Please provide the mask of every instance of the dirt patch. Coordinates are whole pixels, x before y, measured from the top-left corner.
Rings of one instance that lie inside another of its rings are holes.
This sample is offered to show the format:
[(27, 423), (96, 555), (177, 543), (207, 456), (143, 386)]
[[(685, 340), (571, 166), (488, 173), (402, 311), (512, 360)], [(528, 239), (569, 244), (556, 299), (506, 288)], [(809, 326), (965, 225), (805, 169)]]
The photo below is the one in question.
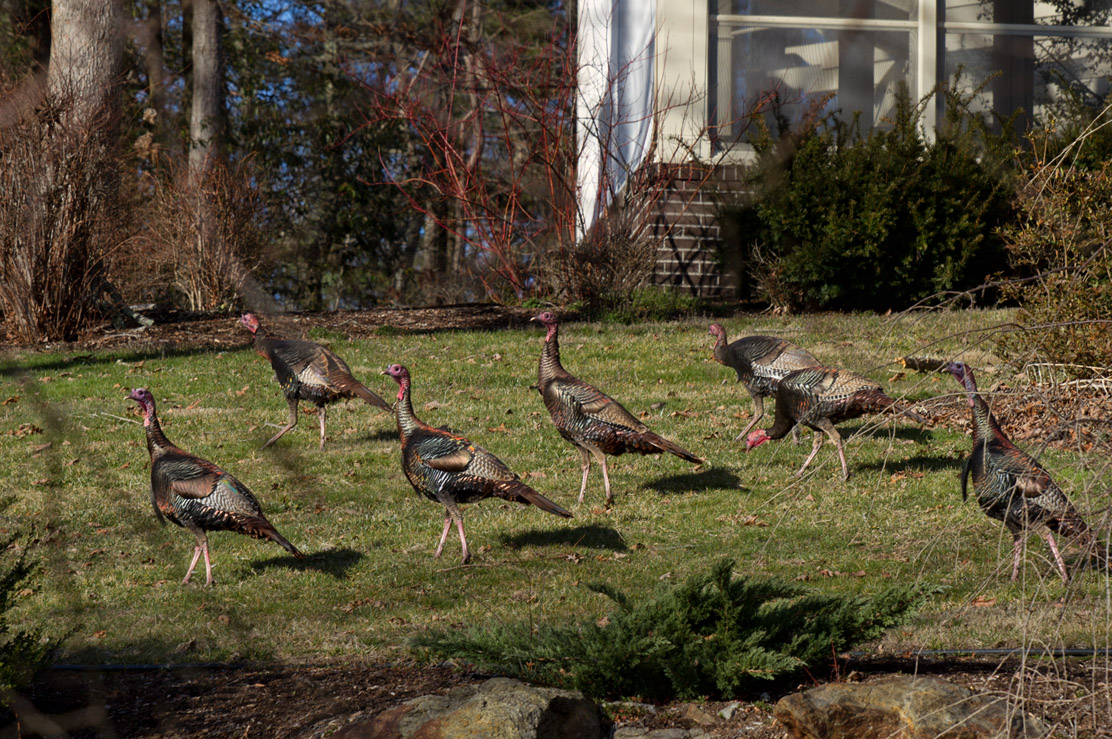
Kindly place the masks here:
[[(54, 726), (72, 737), (162, 737), (166, 739), (193, 737), (324, 737), (351, 721), (366, 718), (420, 695), (445, 692), (459, 685), (487, 680), (488, 676), (442, 666), (436, 667), (401, 664), (342, 663), (305, 666), (200, 667), (185, 669), (87, 671), (83, 670), (51, 670), (41, 677), (20, 707), (22, 734), (6, 731), (3, 736), (29, 736)], [(943, 660), (847, 660), (828, 678), (857, 681), (895, 672), (936, 675), (978, 692), (1011, 697), (1024, 709), (1054, 724), (1063, 735), (1081, 737), (1109, 737), (1112, 724), (1107, 658), (1029, 662), (949, 659)], [(784, 694), (818, 684), (812, 681), (737, 701), (704, 701), (657, 706), (628, 702), (605, 704), (618, 727), (701, 729), (708, 738), (776, 739), (787, 736), (772, 717), (772, 704)]]

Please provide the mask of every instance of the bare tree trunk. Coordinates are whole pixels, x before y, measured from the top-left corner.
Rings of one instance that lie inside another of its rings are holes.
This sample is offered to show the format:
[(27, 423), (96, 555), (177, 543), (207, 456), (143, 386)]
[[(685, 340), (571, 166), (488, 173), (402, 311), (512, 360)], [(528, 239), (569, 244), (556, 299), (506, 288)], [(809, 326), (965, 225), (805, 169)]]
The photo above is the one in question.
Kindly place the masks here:
[(220, 155), (222, 148), (223, 116), (223, 63), (221, 45), (223, 14), (219, 3), (214, 0), (192, 0), (192, 92), (190, 126), (189, 171), (195, 178), (202, 174)]
[(140, 37), (148, 83), (148, 107), (155, 111), (155, 124), (156, 136), (160, 138), (164, 127), (165, 105), (165, 67), (161, 0), (146, 0), (147, 16), (140, 24)]
[(105, 105), (115, 106), (120, 80), (123, 46), (122, 9), (119, 0), (92, 2), (85, 0), (54, 0), (52, 8), (51, 29), (51, 48), (47, 79), (48, 91), (57, 100), (73, 100), (72, 115), (79, 118), (88, 118), (102, 110)]
[[(184, 244), (178, 246), (186, 251), (179, 257), (176, 272), (177, 283), (195, 310), (208, 308), (215, 299), (212, 293), (213, 285), (222, 285), (224, 276), (229, 276), (237, 294), (249, 274), (224, 238), (220, 210), (217, 202), (215, 168), (222, 161), (224, 86), (221, 41), (223, 22), (222, 8), (217, 0), (191, 0), (191, 66), (190, 133), (187, 174), (184, 195), (192, 201), (194, 225)], [(209, 275), (209, 279), (197, 280), (198, 272)]]
[[(461, 123), (457, 128), (456, 145), (458, 151), (466, 152), (465, 169), (469, 176), (480, 163), (483, 152), (482, 114), (479, 96), (476, 91), (479, 61), (475, 51), (481, 39), (482, 7), (480, 0), (460, 0), (455, 16), (463, 22), (459, 42), (462, 46), (463, 87), (469, 108), (463, 112)], [(444, 249), (441, 287), (450, 302), (459, 302), (465, 298), (464, 289), (465, 282), (460, 279), (464, 263), (465, 240), (462, 235), (468, 227), (466, 223), (463, 204), (457, 201), (452, 205), (450, 217), (453, 227), (447, 235), (447, 243)]]

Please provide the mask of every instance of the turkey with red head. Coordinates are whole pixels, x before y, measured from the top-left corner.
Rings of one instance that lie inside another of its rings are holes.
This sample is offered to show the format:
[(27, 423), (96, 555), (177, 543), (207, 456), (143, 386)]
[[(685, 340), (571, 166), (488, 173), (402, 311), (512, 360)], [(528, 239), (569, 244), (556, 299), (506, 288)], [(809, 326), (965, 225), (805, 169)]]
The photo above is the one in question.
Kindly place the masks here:
[(963, 465), (961, 483), (963, 502), (967, 497), (967, 480), (972, 478), (975, 497), (985, 514), (1003, 522), (1013, 536), (1013, 562), (1011, 579), (1016, 581), (1021, 560), (1024, 534), (1030, 530), (1039, 529), (1049, 546), (1059, 573), (1065, 583), (1069, 581), (1069, 574), (1055, 541), (1052, 532), (1069, 537), (1088, 547), (1097, 562), (1107, 568), (1108, 552), (1096, 540), (1088, 526), (1060, 488), (1039, 464), (1010, 441), (991, 412), (987, 403), (978, 392), (972, 368), (960, 362), (954, 362), (945, 367), (965, 389), (972, 412), (973, 426), (973, 452)]
[(496, 497), (523, 504), (530, 504), (555, 515), (570, 518), (572, 514), (530, 488), (500, 460), (488, 451), (465, 438), (424, 423), (414, 414), (411, 397), (411, 378), (407, 368), (399, 364), (391, 364), (384, 373), (395, 379), (399, 386), (395, 412), (401, 443), (403, 471), (414, 489), (423, 496), (444, 506), (446, 510), (443, 529), (434, 557), (440, 557), (452, 523), (456, 525), (461, 543), (463, 564), (471, 560), (459, 506), (491, 497)]
[(927, 421), (909, 409), (899, 408), (895, 400), (885, 393), (880, 385), (863, 376), (846, 370), (824, 367), (812, 367), (791, 372), (780, 379), (774, 393), (775, 403), (775, 419), (772, 427), (752, 431), (747, 438), (747, 452), (768, 441), (781, 439), (796, 425), (805, 425), (816, 431), (811, 452), (795, 475), (801, 476), (816, 455), (826, 434), (836, 443), (843, 479), (848, 479), (849, 474), (841, 437), (834, 425), (866, 414), (880, 412), (894, 406), (903, 414), (920, 424)]
[(273, 541), (299, 559), (304, 555), (280, 534), (264, 515), (260, 505), (247, 486), (213, 463), (181, 450), (168, 440), (161, 429), (152, 394), (145, 388), (136, 388), (128, 397), (137, 402), (143, 411), (147, 445), (151, 461), (151, 500), (157, 517), (163, 525), (168, 520), (189, 530), (196, 540), (193, 557), (182, 583), (188, 584), (199, 559), (203, 555), (206, 571), (206, 586), (214, 583), (207, 536), (208, 531), (231, 531), (255, 538)]
[[(780, 379), (792, 371), (819, 366), (820, 362), (807, 352), (785, 340), (772, 336), (756, 335), (744, 337), (728, 343), (725, 329), (721, 324), (713, 323), (709, 326), (708, 333), (716, 338), (713, 350), (713, 356), (716, 362), (735, 370), (738, 382), (742, 383), (754, 401), (755, 411), (749, 423), (736, 437), (735, 441), (745, 437), (752, 428), (764, 416), (764, 398), (772, 397)], [(793, 440), (798, 443), (798, 425), (792, 428)]]
[(617, 456), (627, 452), (646, 454), (670, 453), (696, 465), (704, 461), (675, 443), (656, 434), (618, 402), (593, 386), (573, 376), (561, 366), (558, 338), (559, 323), (553, 312), (545, 311), (531, 319), (543, 324), (547, 331), (539, 363), (538, 387), (552, 420), (560, 434), (580, 452), (582, 472), (581, 487), (578, 500), (583, 502), (592, 456), (601, 464), (607, 505), (612, 503), (613, 498), (609, 480), (606, 455)]

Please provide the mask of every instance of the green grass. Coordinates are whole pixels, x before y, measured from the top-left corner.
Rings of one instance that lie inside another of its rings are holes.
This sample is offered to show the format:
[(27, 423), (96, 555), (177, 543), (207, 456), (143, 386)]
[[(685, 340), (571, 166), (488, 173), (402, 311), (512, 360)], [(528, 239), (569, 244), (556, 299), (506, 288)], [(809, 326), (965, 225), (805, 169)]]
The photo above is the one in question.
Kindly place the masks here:
[[(942, 586), (915, 620), (882, 639), (881, 650), (1023, 645), (1105, 645), (1109, 639), (1109, 589), (1105, 573), (1085, 572), (1067, 589), (1052, 575), (1044, 543), (1032, 537), (1022, 583), (1007, 581), (1011, 537), (959, 495), (958, 472), (970, 440), (955, 431), (864, 419), (843, 424), (852, 478), (842, 484), (832, 444), (826, 445), (802, 481), (792, 475), (810, 449), (810, 437), (763, 446), (749, 454), (734, 440), (753, 406), (728, 369), (711, 362), (705, 319), (623, 326), (570, 323), (561, 328), (564, 366), (618, 399), (657, 431), (708, 459), (697, 469), (674, 457), (622, 456), (610, 466), (617, 504), (604, 511), (601, 470), (593, 469), (584, 505), (575, 502), (580, 476), (578, 453), (559, 437), (534, 389), (541, 331), (406, 333), (383, 331), (369, 342), (319, 334), (372, 389), (392, 399), (396, 386), (378, 373), (390, 362), (405, 363), (413, 374), (415, 409), (425, 422), (457, 430), (492, 451), (545, 495), (575, 512), (571, 521), (494, 499), (470, 506), (465, 517), (474, 566), (458, 567), (459, 539), (451, 536), (440, 561), (432, 558), (444, 510), (415, 494), (402, 474), (395, 426), (390, 415), (354, 402), (329, 408), (329, 446), (320, 453), (312, 414), (271, 449), (259, 449), (286, 417), (286, 407), (269, 366), (251, 351), (91, 354), (9, 353), (0, 383), (0, 406), (0, 469), (19, 499), (0, 519), (0, 530), (32, 526), (47, 574), (20, 602), (22, 618), (52, 634), (68, 633), (60, 661), (111, 662), (396, 657), (414, 634), (459, 624), (596, 621), (613, 605), (584, 584), (599, 580), (636, 598), (730, 557), (740, 573), (802, 580), (821, 591), (868, 594), (893, 581)], [(958, 389), (950, 378), (915, 375), (889, 383), (895, 356), (915, 352), (949, 357), (963, 351), (986, 388), (997, 379), (985, 329), (1010, 319), (1003, 311), (892, 317), (831, 315), (726, 319), (731, 338), (767, 330), (801, 344), (828, 363), (866, 373), (883, 382), (890, 393), (921, 400)], [(159, 527), (150, 506), (148, 457), (138, 414), (124, 396), (136, 385), (152, 388), (166, 435), (179, 446), (222, 465), (253, 489), (276, 528), (311, 557), (296, 562), (277, 546), (222, 532), (211, 536), (217, 587), (179, 586), (192, 551), (192, 536), (176, 526)], [(1094, 460), (1050, 449), (1041, 457), (1083, 511), (1103, 507), (1107, 473)]]

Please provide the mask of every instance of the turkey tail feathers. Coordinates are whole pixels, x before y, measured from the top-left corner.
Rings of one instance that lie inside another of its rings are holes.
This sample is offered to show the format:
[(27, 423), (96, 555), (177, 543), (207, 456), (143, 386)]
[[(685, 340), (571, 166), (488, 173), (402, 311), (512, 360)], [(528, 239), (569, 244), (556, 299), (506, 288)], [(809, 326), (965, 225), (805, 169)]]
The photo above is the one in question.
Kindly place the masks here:
[(279, 533), (269, 521), (260, 518), (247, 521), (243, 526), (244, 532), (253, 538), (264, 539), (272, 541), (281, 546), (296, 558), (300, 559), (306, 556)]
[(381, 397), (361, 384), (356, 382), (351, 387), (351, 392), (355, 395), (369, 404), (388, 411), (392, 410), (392, 406), (390, 405)]
[(691, 463), (699, 464), (705, 461), (671, 441), (652, 433), (647, 440), (662, 450), (673, 454)]
[(928, 420), (911, 409), (895, 403), (893, 403), (893, 409), (908, 418), (917, 423), (923, 424), (927, 424)]
[(275, 530), (272, 527), (270, 534), (267, 538), (281, 546), (296, 558), (303, 559), (305, 555)]
[(891, 409), (891, 410), (908, 418), (917, 423), (923, 424), (927, 424), (928, 420), (910, 408), (903, 405), (881, 391), (877, 390), (869, 394), (866, 400), (866, 405), (873, 405), (869, 410), (876, 411)]
[(558, 505), (534, 490), (519, 480), (507, 481), (500, 492), (505, 499), (523, 504), (531, 504), (546, 512), (566, 518), (573, 518), (572, 514)]

